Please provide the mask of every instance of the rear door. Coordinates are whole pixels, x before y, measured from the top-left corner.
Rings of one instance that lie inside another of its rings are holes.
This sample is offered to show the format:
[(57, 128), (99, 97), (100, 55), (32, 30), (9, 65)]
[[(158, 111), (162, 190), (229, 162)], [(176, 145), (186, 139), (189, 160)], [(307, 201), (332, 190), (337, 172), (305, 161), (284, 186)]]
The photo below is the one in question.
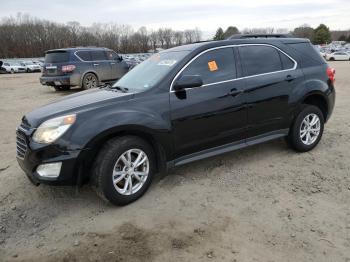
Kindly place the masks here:
[(293, 59), (273, 46), (267, 45), (247, 45), (238, 47), (246, 83), (245, 92), (244, 96), (247, 103), (247, 136), (248, 138), (272, 132), (278, 130), (287, 129), (289, 124), (289, 117), (292, 109), (290, 101), (290, 97), (294, 87), (303, 81), (303, 74), (301, 70), (296, 69), (297, 64)]
[(244, 140), (244, 132), (246, 125), (246, 111), (241, 93), (244, 84), (244, 80), (237, 80), (237, 72), (233, 48), (231, 47), (225, 47), (203, 53), (188, 65), (179, 76), (186, 75), (200, 75), (203, 81), (203, 86), (170, 93), (171, 117), (174, 135), (175, 149), (175, 158), (222, 145)]
[(104, 81), (112, 79), (112, 75), (110, 62), (107, 58), (106, 53), (104, 50), (94, 50), (96, 51), (91, 51), (92, 63), (93, 68), (94, 70), (97, 74), (100, 81)]

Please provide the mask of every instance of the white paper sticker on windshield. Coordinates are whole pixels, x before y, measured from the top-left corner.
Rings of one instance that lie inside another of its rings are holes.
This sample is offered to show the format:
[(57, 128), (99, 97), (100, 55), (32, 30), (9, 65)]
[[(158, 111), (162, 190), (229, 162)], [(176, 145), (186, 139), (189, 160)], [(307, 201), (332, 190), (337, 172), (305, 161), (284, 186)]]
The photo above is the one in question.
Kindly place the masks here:
[(157, 65), (166, 66), (172, 66), (178, 61), (174, 60), (164, 60), (160, 61)]

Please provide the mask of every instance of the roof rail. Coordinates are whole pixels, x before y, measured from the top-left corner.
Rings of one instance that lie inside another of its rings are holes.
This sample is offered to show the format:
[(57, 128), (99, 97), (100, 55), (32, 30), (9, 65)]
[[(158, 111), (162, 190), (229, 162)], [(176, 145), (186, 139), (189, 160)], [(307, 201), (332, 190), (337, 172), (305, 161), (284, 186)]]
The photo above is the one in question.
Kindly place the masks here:
[(228, 40), (231, 39), (240, 39), (257, 38), (292, 38), (293, 36), (289, 34), (236, 34), (227, 38)]

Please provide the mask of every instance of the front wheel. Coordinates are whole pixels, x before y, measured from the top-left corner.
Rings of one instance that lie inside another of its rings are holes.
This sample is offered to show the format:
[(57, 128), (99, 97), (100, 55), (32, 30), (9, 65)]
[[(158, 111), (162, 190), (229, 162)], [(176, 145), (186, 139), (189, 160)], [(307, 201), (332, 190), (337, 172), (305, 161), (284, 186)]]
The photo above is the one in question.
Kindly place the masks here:
[(155, 156), (152, 148), (147, 142), (140, 138), (133, 136), (125, 136), (109, 140), (103, 147), (95, 161), (91, 181), (93, 186), (98, 195), (116, 205), (126, 205), (140, 198), (147, 190), (151, 183), (155, 170)]
[(287, 140), (290, 146), (297, 151), (302, 152), (306, 152), (312, 150), (319, 142), (322, 136), (324, 128), (324, 119), (323, 115), (321, 111), (318, 107), (311, 105), (304, 105), (302, 109), (296, 118), (293, 124), (289, 134)]

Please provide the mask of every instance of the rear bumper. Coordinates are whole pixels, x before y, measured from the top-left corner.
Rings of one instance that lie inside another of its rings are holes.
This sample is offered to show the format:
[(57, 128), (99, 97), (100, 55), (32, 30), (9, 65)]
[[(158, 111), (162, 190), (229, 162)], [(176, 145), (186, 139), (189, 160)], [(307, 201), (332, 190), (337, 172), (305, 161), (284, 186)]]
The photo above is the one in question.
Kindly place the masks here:
[(327, 119), (325, 119), (325, 122), (327, 122), (330, 118), (333, 112), (333, 111), (335, 104), (336, 94), (334, 86), (331, 86), (328, 94), (328, 110)]
[(80, 85), (80, 77), (77, 75), (65, 75), (61, 76), (44, 76), (40, 77), (40, 82), (42, 85), (53, 86), (76, 86)]

